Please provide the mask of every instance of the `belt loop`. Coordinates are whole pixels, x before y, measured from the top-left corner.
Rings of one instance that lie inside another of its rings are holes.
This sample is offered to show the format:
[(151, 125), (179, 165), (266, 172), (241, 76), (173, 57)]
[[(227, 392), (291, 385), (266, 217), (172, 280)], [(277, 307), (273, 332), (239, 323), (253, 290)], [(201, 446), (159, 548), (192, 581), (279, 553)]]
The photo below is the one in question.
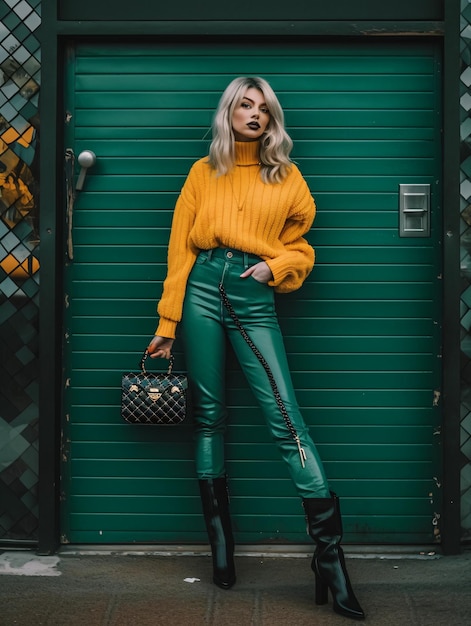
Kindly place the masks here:
[(249, 265), (249, 256), (247, 252), (244, 252), (243, 255), (243, 260), (245, 269), (248, 269)]
[(213, 253), (213, 249), (209, 249), (208, 251), (207, 249), (207, 260), (210, 261)]

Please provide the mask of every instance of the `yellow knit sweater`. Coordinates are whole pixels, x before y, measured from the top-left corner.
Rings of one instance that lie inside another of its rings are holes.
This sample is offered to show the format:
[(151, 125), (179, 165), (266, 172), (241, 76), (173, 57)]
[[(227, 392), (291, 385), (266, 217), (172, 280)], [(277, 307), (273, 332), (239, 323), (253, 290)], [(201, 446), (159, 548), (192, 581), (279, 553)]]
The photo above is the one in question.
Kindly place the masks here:
[(315, 204), (309, 189), (298, 168), (293, 163), (287, 177), (280, 184), (266, 184), (260, 179), (259, 142), (236, 142), (236, 166), (226, 175), (218, 176), (207, 162), (207, 157), (199, 160), (192, 166), (175, 207), (168, 252), (168, 272), (163, 287), (163, 293), (157, 308), (160, 319), (155, 335), (174, 338), (177, 324), (181, 319), (187, 280), (199, 251), (218, 247), (235, 249), (259, 256), (269, 264), (274, 280), (269, 283), (278, 292), (290, 292), (300, 287), (314, 265), (314, 250), (302, 236), (309, 230), (315, 215)]

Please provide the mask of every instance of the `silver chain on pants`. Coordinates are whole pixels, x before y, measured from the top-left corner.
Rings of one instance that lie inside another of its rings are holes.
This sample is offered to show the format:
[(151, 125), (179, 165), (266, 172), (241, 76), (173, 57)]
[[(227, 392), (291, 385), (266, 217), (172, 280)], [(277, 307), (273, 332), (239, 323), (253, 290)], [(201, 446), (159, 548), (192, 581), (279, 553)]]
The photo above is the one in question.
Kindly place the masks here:
[(287, 428), (297, 445), (302, 467), (305, 468), (306, 454), (304, 449), (301, 445), (300, 439), (293, 424), (292, 423), (287, 410), (284, 404), (274, 377), (272, 372), (267, 362), (250, 337), (238, 318), (229, 300), (226, 292), (222, 283), (219, 283), (219, 290), (222, 301), (232, 319), (239, 330), (243, 338), (251, 349), (263, 367), (266, 373), (276, 401)]

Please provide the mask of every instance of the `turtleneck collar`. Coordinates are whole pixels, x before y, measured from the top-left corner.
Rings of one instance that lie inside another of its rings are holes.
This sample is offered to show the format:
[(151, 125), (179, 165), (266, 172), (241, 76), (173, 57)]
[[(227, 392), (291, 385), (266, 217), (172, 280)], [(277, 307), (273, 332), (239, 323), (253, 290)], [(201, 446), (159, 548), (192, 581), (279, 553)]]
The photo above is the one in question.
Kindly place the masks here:
[(239, 142), (235, 141), (235, 162), (237, 166), (259, 165), (260, 161), (259, 153), (260, 145), (259, 141)]

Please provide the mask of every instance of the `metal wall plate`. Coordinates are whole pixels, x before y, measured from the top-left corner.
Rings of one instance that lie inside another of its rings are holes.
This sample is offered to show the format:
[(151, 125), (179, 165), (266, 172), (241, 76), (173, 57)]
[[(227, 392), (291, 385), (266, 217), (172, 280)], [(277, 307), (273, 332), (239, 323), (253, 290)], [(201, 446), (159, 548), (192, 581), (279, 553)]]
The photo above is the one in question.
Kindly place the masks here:
[(430, 237), (430, 193), (430, 184), (399, 184), (399, 225), (400, 237)]

